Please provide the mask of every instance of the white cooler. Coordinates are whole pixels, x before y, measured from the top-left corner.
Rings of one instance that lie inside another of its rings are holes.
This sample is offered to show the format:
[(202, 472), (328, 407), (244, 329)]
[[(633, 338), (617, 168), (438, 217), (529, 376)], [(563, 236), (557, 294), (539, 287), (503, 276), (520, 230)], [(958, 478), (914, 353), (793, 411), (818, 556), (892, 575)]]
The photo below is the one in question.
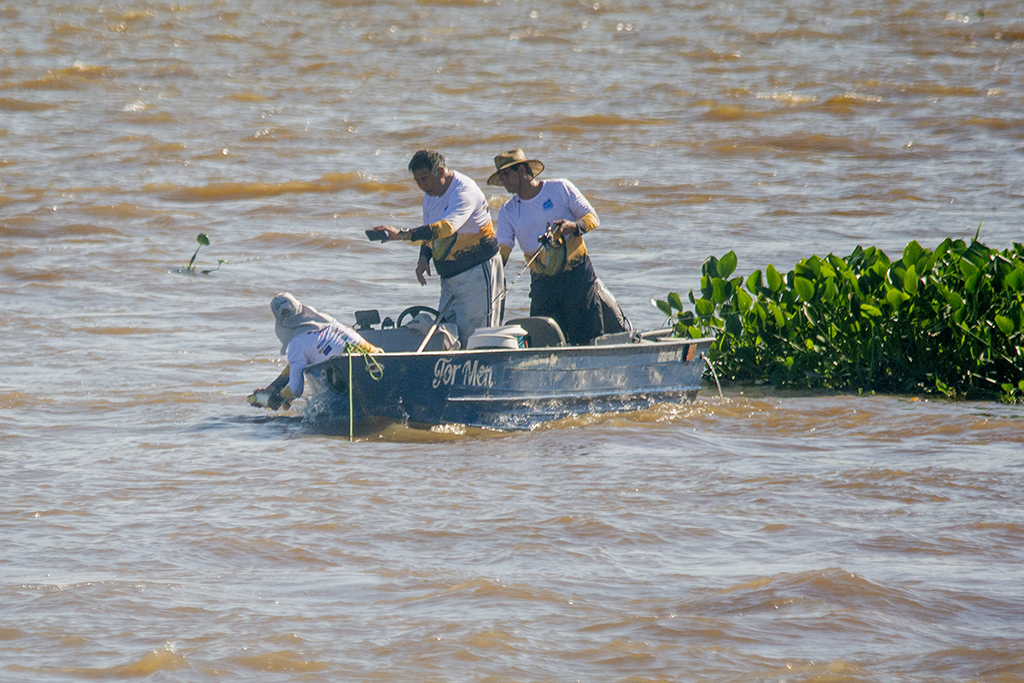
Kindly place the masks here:
[(505, 326), (477, 328), (467, 342), (467, 349), (496, 348), (518, 349), (524, 347), (524, 341), (527, 331), (519, 325), (503, 325)]

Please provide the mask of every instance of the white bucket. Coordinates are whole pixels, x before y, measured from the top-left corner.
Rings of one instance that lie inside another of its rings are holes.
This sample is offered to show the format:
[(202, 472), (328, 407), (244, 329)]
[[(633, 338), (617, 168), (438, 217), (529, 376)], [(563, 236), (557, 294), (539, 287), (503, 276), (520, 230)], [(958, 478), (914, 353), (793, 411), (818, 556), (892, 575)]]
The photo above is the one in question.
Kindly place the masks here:
[(496, 327), (477, 328), (467, 342), (467, 349), (490, 348), (501, 348), (514, 349), (521, 348), (527, 332), (524, 328), (518, 325), (505, 325)]

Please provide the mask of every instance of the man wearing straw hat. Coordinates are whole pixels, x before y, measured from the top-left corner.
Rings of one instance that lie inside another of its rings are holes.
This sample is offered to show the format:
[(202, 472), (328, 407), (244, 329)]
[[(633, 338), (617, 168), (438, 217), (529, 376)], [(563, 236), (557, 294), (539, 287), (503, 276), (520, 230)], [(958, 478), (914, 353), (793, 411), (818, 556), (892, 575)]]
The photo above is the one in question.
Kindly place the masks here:
[[(599, 220), (594, 208), (573, 183), (564, 179), (536, 180), (545, 167), (538, 159), (527, 159), (522, 149), (515, 149), (494, 157), (496, 171), (488, 178), (487, 185), (501, 186), (514, 195), (500, 209), (497, 220), (497, 236), (502, 260), (506, 262), (517, 240), (531, 267), (531, 316), (549, 316), (559, 324), (568, 342), (574, 345), (591, 344), (604, 330), (602, 307), (597, 281), (582, 235), (597, 227)], [(540, 243), (550, 226), (549, 236)]]
[(486, 198), (476, 182), (464, 174), (447, 168), (444, 156), (433, 150), (420, 150), (415, 153), (408, 166), (418, 187), (424, 192), (422, 207), (423, 225), (412, 229), (401, 230), (388, 225), (375, 227), (388, 233), (387, 240), (403, 240), (420, 244), (420, 255), (416, 269), (416, 278), (424, 286), (432, 260), (442, 283), (438, 317), (453, 322), (458, 328), (461, 345), (465, 348), (469, 337), (476, 328), (500, 325), (504, 281), (503, 262), (498, 252), (498, 245)]

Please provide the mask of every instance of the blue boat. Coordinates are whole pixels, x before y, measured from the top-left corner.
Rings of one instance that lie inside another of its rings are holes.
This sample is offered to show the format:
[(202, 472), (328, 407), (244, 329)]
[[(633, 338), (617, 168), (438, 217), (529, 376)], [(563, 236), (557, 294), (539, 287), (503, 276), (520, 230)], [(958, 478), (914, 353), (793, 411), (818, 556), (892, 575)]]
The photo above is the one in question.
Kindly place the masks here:
[[(427, 345), (423, 346), (424, 333), (404, 326), (376, 328), (365, 320), (380, 321), (377, 311), (357, 313), (357, 329), (367, 340), (384, 349), (384, 354), (338, 356), (306, 369), (309, 395), (303, 416), (317, 430), (337, 434), (366, 434), (396, 422), (419, 426), (455, 424), (501, 430), (530, 430), (543, 423), (577, 415), (641, 410), (660, 403), (681, 403), (697, 397), (711, 339), (673, 339), (670, 329), (641, 332), (628, 331), (599, 337), (595, 346), (567, 346), (557, 324), (549, 318), (525, 318), (507, 321), (505, 328), (479, 331), (464, 349), (444, 349), (444, 336), (429, 330)], [(481, 332), (492, 333), (482, 335), (483, 345), (473, 343)]]

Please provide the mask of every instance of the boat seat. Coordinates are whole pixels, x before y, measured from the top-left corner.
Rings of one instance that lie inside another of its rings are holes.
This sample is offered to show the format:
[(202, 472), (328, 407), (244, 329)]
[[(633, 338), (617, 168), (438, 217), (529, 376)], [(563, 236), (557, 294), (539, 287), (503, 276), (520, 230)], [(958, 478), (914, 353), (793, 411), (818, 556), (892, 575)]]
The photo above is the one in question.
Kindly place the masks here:
[[(387, 352), (415, 352), (423, 341), (424, 333), (418, 330), (404, 326), (399, 328), (379, 329), (366, 329), (358, 330), (365, 340), (383, 349)], [(446, 350), (444, 337), (440, 332), (435, 332), (424, 351), (437, 351)]]
[(528, 347), (553, 347), (566, 346), (565, 338), (558, 324), (551, 317), (534, 316), (504, 321), (504, 325), (518, 325), (525, 329), (527, 333), (526, 339)]

